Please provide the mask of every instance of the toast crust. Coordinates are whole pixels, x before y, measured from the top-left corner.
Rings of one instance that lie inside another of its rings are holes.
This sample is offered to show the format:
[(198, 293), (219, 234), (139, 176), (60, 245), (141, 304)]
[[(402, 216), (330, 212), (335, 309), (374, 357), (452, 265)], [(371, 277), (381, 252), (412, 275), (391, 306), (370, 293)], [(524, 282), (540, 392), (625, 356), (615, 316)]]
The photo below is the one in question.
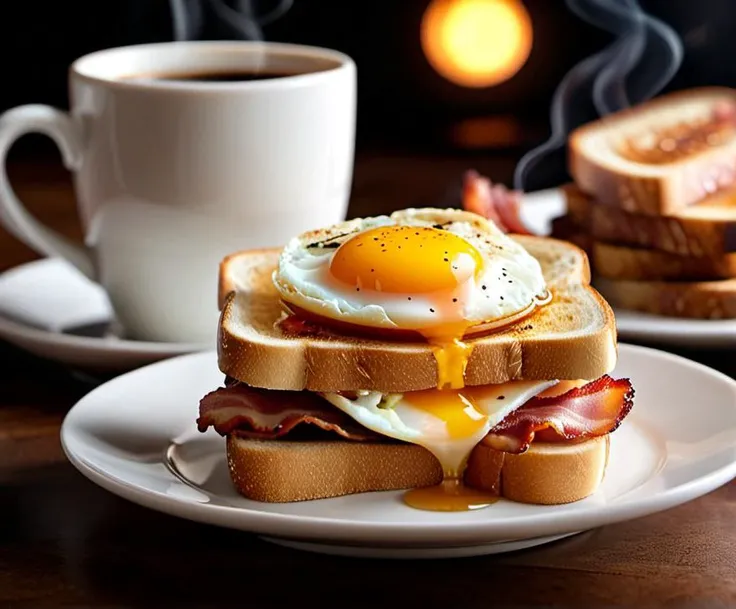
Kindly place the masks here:
[[(702, 87), (668, 94), (586, 124), (573, 131), (569, 138), (568, 162), (570, 173), (577, 185), (585, 192), (593, 195), (603, 204), (617, 206), (625, 210), (654, 215), (670, 215), (699, 201), (716, 191), (733, 186), (733, 172), (736, 167), (736, 139), (668, 163), (655, 164), (633, 161), (613, 150), (625, 135), (645, 132), (654, 125), (662, 125), (663, 121), (678, 122), (686, 116), (704, 115), (718, 102), (736, 103), (736, 90), (723, 87)], [(719, 179), (712, 179), (715, 170), (719, 170)], [(727, 166), (728, 172), (722, 173), (720, 169)]]
[[(271, 281), (271, 274), (278, 261), (279, 249), (240, 252), (228, 257), (221, 263), (219, 295), (222, 307), (218, 332), (218, 360), (222, 372), (251, 386), (274, 389), (325, 391), (329, 392), (362, 389), (386, 392), (405, 392), (436, 387), (438, 379), (436, 359), (431, 346), (422, 342), (393, 342), (332, 334), (316, 336), (295, 336), (284, 333), (277, 325), (283, 314), (279, 296)], [(553, 300), (530, 316), (496, 333), (466, 341), (472, 348), (464, 378), (466, 386), (502, 383), (512, 380), (533, 380), (597, 378), (613, 370), (617, 356), (615, 320), (610, 306), (590, 284), (590, 270), (586, 254), (574, 245), (550, 238), (517, 236), (518, 240), (540, 261)]]
[(600, 242), (593, 242), (591, 246), (591, 258), (596, 274), (611, 279), (656, 280), (701, 281), (736, 278), (736, 252), (715, 257), (701, 256), (702, 257), (685, 256), (652, 250), (627, 247)]
[(624, 245), (643, 247), (686, 256), (706, 256), (715, 257), (736, 252), (736, 191), (727, 191), (717, 194), (671, 216), (653, 216), (637, 213), (631, 213), (617, 207), (600, 204), (583, 193), (575, 185), (565, 185), (562, 189), (566, 201), (568, 221), (597, 240)]
[(611, 438), (608, 435), (582, 442), (552, 444), (532, 443), (529, 451), (520, 455), (510, 454), (506, 455), (502, 472), (502, 496), (517, 502), (539, 504), (559, 504), (575, 502), (590, 495), (595, 492), (604, 478), (608, 462)]
[[(228, 468), (232, 482), (240, 494), (255, 501), (278, 503), (314, 500), (366, 492), (408, 489), (438, 484), (442, 479), (442, 469), (432, 453), (417, 445), (400, 443), (370, 443), (339, 441), (304, 442), (283, 440), (259, 440), (228, 436), (226, 443)], [(471, 454), (465, 474), (465, 484), (521, 503), (558, 504), (580, 500), (596, 491), (605, 474), (609, 451), (609, 436), (604, 436), (587, 441), (572, 443), (532, 443), (528, 451), (520, 455), (505, 454), (479, 444)]]
[(419, 446), (401, 443), (370, 443), (341, 441), (295, 442), (284, 440), (264, 440), (246, 439), (231, 435), (226, 438), (227, 463), (231, 479), (239, 493), (250, 499), (263, 502), (279, 503), (319, 499), (379, 490), (393, 490), (438, 484), (442, 479), (442, 468), (432, 454)]
[(614, 307), (671, 317), (698, 319), (736, 319), (736, 279), (702, 282), (613, 280), (597, 276), (595, 283), (597, 287)]

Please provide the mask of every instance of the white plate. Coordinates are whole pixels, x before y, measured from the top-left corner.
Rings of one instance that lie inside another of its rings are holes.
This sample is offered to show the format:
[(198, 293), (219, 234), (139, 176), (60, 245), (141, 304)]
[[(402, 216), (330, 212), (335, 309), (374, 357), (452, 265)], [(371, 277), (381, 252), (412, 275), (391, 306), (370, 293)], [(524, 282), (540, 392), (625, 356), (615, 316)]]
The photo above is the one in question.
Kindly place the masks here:
[(400, 492), (369, 493), (325, 500), (286, 504), (269, 504), (250, 501), (237, 494), (230, 483), (225, 462), (224, 440), (211, 430), (201, 435), (195, 428), (199, 398), (223, 382), (213, 353), (188, 355), (152, 365), (121, 376), (93, 390), (72, 408), (62, 426), (61, 437), (67, 456), (80, 471), (103, 488), (142, 505), (183, 518), (258, 533), (266, 538), (304, 549), (348, 555), (392, 557), (444, 557), (486, 554), (536, 545), (566, 535), (660, 511), (705, 494), (736, 476), (736, 382), (713, 370), (680, 357), (644, 347), (622, 345), (615, 375), (632, 377), (636, 392), (634, 410), (612, 437), (610, 463), (605, 480), (596, 494), (575, 504), (556, 506), (524, 505), (502, 500), (486, 509), (465, 513), (439, 513), (414, 510), (402, 504)]
[(210, 349), (212, 345), (150, 342), (120, 339), (107, 331), (112, 316), (111, 308), (102, 288), (83, 277), (78, 271), (62, 260), (51, 258), (45, 258), (13, 268), (0, 275), (0, 338), (38, 356), (72, 366), (103, 372), (124, 371), (174, 356)]
[[(650, 342), (664, 345), (692, 347), (733, 348), (736, 344), (736, 320), (711, 320), (689, 319), (659, 316), (640, 312), (614, 308), (618, 332), (620, 340)], [(521, 211), (522, 218), (531, 231), (541, 235), (550, 235), (552, 218), (566, 214), (566, 205), (564, 197), (559, 189), (550, 189), (525, 195)]]

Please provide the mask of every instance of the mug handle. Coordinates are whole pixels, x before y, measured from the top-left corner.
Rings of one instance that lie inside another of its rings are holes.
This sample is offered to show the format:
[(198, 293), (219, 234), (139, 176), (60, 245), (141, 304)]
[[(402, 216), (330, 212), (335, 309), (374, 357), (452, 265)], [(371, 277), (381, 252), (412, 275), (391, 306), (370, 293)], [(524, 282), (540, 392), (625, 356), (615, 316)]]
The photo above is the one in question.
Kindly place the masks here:
[(0, 116), (0, 221), (8, 231), (35, 251), (46, 256), (63, 258), (73, 265), (87, 277), (94, 280), (94, 263), (89, 249), (74, 243), (64, 236), (44, 225), (33, 217), (16, 196), (9, 182), (6, 167), (7, 153), (14, 142), (23, 135), (34, 132), (48, 135), (59, 147), (65, 167), (74, 172), (82, 166), (83, 139), (80, 126), (66, 113), (46, 105), (31, 104), (10, 109)]

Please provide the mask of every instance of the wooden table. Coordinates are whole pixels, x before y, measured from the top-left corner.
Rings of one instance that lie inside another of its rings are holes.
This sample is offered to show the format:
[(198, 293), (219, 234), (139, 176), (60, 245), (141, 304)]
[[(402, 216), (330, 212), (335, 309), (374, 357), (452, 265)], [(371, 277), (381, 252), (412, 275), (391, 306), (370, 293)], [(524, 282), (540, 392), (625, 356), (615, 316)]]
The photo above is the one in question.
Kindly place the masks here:
[[(602, 528), (543, 547), (495, 557), (421, 562), (350, 560), (290, 551), (261, 541), (250, 535), (189, 522), (144, 509), (107, 493), (86, 480), (63, 458), (58, 441), (59, 425), (66, 410), (92, 387), (57, 365), (29, 356), (7, 345), (0, 345), (0, 578), (0, 607), (124, 607), (138, 605), (184, 607), (238, 604), (252, 608), (273, 606), (338, 608), (389, 605), (408, 607), (613, 607), (723, 607), (736, 605), (736, 482), (688, 504), (650, 517)], [(508, 182), (513, 165), (511, 158), (449, 159), (364, 154), (357, 163), (351, 214), (376, 213), (413, 205), (453, 204), (462, 170), (472, 164), (495, 179)], [(18, 192), (39, 216), (72, 238), (80, 237), (68, 175), (54, 163), (18, 163), (9, 170)], [(0, 231), (0, 266), (4, 269), (35, 258), (35, 254)], [(677, 351), (736, 377), (735, 352)]]

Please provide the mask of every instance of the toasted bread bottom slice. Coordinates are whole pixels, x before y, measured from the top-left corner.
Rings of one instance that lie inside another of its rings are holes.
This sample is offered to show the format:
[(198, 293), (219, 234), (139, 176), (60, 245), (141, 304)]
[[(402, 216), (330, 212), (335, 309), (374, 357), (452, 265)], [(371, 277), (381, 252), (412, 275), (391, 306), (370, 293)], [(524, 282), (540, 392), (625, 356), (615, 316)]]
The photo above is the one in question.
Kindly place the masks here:
[[(437, 460), (425, 449), (416, 445), (400, 443), (367, 443), (340, 441), (308, 441), (262, 440), (228, 436), (226, 444), (228, 466), (233, 483), (240, 494), (252, 500), (274, 503), (293, 502), (342, 496), (358, 493), (416, 488), (438, 484), (442, 479), (442, 470)], [(543, 504), (559, 504), (577, 501), (594, 493), (602, 481), (608, 461), (609, 437), (605, 436), (587, 441), (555, 443), (533, 443), (526, 453), (519, 455), (504, 454), (482, 445), (477, 446), (469, 459), (465, 480), (468, 486), (498, 494), (517, 502)]]
[(520, 455), (506, 454), (502, 472), (502, 495), (508, 499), (518, 502), (540, 504), (561, 504), (577, 501), (595, 492), (602, 481), (607, 467), (610, 443), (608, 435), (580, 442), (546, 443), (533, 443), (526, 453)]
[(238, 491), (247, 498), (263, 502), (292, 502), (333, 497), (372, 491), (402, 489), (437, 484), (443, 479), (441, 466), (431, 453), (419, 446), (401, 443), (369, 443), (346, 441), (302, 441), (249, 439), (230, 435), (227, 439), (227, 460), (231, 478)]

